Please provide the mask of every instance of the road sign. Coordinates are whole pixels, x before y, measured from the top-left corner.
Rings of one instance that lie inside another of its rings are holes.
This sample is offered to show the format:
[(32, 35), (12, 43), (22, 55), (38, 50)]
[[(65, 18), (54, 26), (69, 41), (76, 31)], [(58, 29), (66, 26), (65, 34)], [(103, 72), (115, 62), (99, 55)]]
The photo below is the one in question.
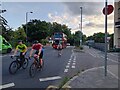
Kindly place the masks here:
[[(111, 14), (113, 12), (114, 8), (112, 5), (107, 5), (107, 15)], [(105, 16), (105, 6), (103, 9), (103, 13)]]

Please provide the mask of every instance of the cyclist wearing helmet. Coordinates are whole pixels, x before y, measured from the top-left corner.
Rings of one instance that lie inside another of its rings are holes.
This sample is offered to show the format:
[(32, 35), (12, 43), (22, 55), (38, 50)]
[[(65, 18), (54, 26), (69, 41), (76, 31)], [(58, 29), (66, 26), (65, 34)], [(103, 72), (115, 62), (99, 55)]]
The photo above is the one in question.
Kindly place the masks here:
[[(38, 56), (38, 58), (40, 62), (40, 64), (42, 64), (43, 51), (43, 47), (42, 49), (43, 45), (36, 40), (35, 39), (33, 46), (32, 44), (32, 49), (31, 49), (29, 57), (31, 57), (34, 50), (36, 50), (35, 54), (39, 55)], [(41, 65), (41, 66), (42, 66), (43, 65)]]
[(18, 43), (18, 45), (17, 45), (13, 55), (11, 56), (15, 56), (18, 50), (20, 51), (20, 58), (22, 64), (24, 62), (25, 54), (27, 50), (27, 46), (25, 44), (24, 45), (22, 40), (19, 40)]
[(57, 47), (57, 49), (60, 56), (62, 53), (62, 45), (60, 41), (59, 42), (59, 43)]

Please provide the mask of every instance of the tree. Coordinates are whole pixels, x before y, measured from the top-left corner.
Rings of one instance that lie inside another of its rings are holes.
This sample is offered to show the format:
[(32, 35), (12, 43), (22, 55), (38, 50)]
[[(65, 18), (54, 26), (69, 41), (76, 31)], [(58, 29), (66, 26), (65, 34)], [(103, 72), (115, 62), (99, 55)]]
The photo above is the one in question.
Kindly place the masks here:
[(114, 34), (110, 34), (109, 36), (110, 38), (109, 42), (110, 46), (110, 48), (111, 50), (114, 46)]
[[(69, 28), (65, 25), (58, 24), (57, 22), (53, 22), (52, 24), (49, 22), (37, 20), (31, 20), (31, 22), (28, 22), (27, 25), (27, 33), (28, 41), (33, 42), (31, 41), (37, 40), (41, 41), (42, 39), (46, 39), (46, 37), (51, 36), (52, 36), (54, 32), (61, 32), (65, 33), (68, 37), (71, 35), (71, 32)], [(26, 30), (26, 25), (23, 25), (24, 30)]]
[(11, 28), (9, 27), (7, 23), (8, 23), (6, 19), (0, 15), (0, 19), (1, 23), (0, 28), (0, 35), (1, 35), (7, 40), (9, 41), (13, 38), (11, 37), (13, 32)]

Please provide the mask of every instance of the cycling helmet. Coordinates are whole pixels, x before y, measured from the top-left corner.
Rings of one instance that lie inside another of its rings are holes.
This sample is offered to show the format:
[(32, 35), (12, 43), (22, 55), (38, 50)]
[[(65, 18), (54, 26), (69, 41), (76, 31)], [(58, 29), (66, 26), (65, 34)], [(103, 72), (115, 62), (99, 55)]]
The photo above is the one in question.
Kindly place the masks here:
[(22, 40), (18, 40), (18, 44), (20, 42), (24, 42)]
[(38, 40), (35, 40), (34, 43), (35, 44), (39, 42)]

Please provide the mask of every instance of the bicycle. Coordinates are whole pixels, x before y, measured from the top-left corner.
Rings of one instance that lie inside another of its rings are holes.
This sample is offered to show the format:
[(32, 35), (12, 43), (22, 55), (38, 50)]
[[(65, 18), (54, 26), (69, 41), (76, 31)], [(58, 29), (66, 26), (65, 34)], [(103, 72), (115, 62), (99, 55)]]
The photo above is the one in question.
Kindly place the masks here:
[[(23, 63), (20, 59), (20, 56), (14, 56), (16, 59), (13, 61), (11, 63), (9, 67), (9, 73), (11, 74), (15, 74), (18, 70), (19, 69), (22, 67), (24, 69), (26, 69), (28, 65), (29, 62), (27, 58), (26, 57)], [(14, 59), (12, 55), (11, 57), (13, 59)]]
[(44, 64), (44, 60), (41, 59), (41, 61), (38, 61), (40, 60), (36, 57), (39, 55), (37, 55), (31, 56), (34, 58), (34, 62), (30, 65), (29, 74), (32, 79), (36, 74), (37, 70), (41, 71), (42, 67), (43, 69)]
[(62, 48), (57, 48), (58, 52), (58, 56), (59, 58), (62, 54)]

